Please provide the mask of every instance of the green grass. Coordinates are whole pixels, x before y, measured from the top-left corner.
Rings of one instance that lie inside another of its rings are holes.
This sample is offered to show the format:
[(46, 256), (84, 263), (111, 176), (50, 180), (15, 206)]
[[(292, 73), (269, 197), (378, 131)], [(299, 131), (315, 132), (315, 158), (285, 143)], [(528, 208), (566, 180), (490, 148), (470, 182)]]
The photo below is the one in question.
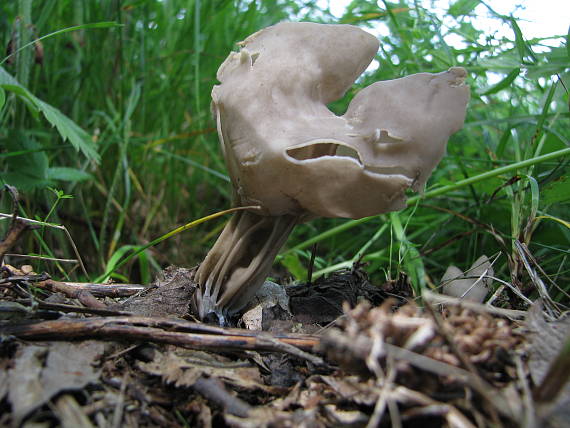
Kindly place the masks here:
[[(415, 287), (436, 285), (449, 263), (466, 268), (482, 254), (499, 255), (495, 265), (497, 276), (532, 294), (531, 283), (514, 241), (526, 243), (544, 274), (543, 279), (556, 299), (568, 301), (564, 293), (570, 292), (568, 208), (570, 201), (569, 160), (570, 118), (568, 99), (570, 53), (567, 35), (554, 35), (549, 39), (526, 39), (514, 18), (486, 10), (500, 24), (509, 24), (512, 35), (504, 38), (478, 30), (473, 1), (455, 1), (446, 18), (431, 11), (425, 1), (399, 3), (354, 0), (340, 20), (308, 1), (93, 0), (85, 3), (68, 0), (16, 1), (0, 3), (0, 53), (11, 44), (11, 56), (0, 55), (0, 180), (18, 187), (23, 197), (22, 212), (32, 218), (66, 225), (79, 249), (92, 280), (139, 248), (190, 222), (231, 206), (231, 192), (209, 107), (217, 68), (239, 40), (266, 26), (287, 19), (358, 25), (370, 29), (381, 23), (389, 29), (376, 59), (381, 67), (364, 75), (346, 96), (330, 106), (341, 113), (358, 88), (377, 81), (423, 71), (438, 72), (457, 65), (468, 69), (472, 96), (464, 129), (450, 138), (447, 155), (429, 181), (424, 197), (412, 197), (408, 210), (361, 220), (319, 219), (296, 228), (279, 260), (298, 276), (305, 275), (313, 242), (319, 242), (314, 273), (322, 274), (362, 259), (377, 284), (406, 271)], [(148, 282), (161, 267), (171, 264), (193, 266), (203, 258), (224, 220), (215, 220), (150, 247), (116, 272), (120, 280)], [(21, 241), (19, 252), (61, 258), (74, 257), (67, 237), (48, 228)], [(61, 275), (61, 267), (44, 262), (36, 267)], [(9, 212), (10, 202), (6, 194), (0, 201), (0, 212)], [(62, 199), (48, 187), (62, 190), (73, 199)], [(447, 45), (451, 33), (462, 40), (461, 44)], [(42, 38), (43, 57), (35, 39)]]

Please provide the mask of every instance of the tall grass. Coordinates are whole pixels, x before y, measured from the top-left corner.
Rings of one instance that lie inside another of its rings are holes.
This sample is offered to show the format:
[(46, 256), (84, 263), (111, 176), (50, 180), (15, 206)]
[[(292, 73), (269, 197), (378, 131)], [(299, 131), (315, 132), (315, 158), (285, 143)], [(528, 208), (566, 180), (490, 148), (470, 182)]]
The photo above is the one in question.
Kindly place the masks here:
[[(373, 32), (383, 25), (377, 70), (368, 71), (345, 97), (330, 107), (340, 113), (361, 85), (423, 71), (436, 72), (458, 65), (469, 69), (472, 97), (464, 129), (450, 139), (447, 156), (430, 179), (425, 198), (415, 198), (403, 212), (357, 221), (321, 219), (297, 228), (279, 260), (295, 277), (304, 277), (313, 242), (318, 242), (316, 265), (317, 275), (362, 259), (376, 282), (397, 278), (401, 271), (407, 273), (415, 287), (434, 286), (449, 263), (466, 268), (482, 254), (496, 255), (495, 272), (524, 290), (530, 283), (514, 241), (525, 243), (546, 275), (564, 289), (553, 291), (561, 300), (569, 290), (569, 254), (568, 205), (570, 198), (567, 151), (570, 138), (568, 95), (570, 54), (567, 35), (554, 35), (549, 39), (526, 39), (512, 17), (499, 15), (489, 8), (477, 8), (511, 29), (510, 35), (484, 34), (477, 28), (476, 1), (456, 1), (444, 15), (429, 10), (427, 2), (353, 1), (340, 19), (309, 1), (163, 0), (117, 1), (21, 0), (0, 3), (0, 46), (14, 51), (37, 37), (79, 25), (79, 29), (42, 39), (43, 57), (38, 44), (23, 49), (2, 64), (2, 68), (39, 99), (61, 111), (86, 131), (101, 160), (75, 149), (46, 120), (34, 113), (9, 86), (0, 95), (0, 177), (24, 193), (23, 214), (41, 219), (51, 212), (51, 221), (67, 225), (85, 259), (90, 275), (94, 278), (131, 251), (184, 224), (230, 206), (231, 192), (209, 107), (217, 68), (237, 41), (266, 26), (287, 19), (359, 25)], [(147, 282), (160, 267), (171, 263), (190, 266), (201, 261), (222, 223), (212, 222), (164, 241), (118, 271), (119, 279)], [(47, 231), (22, 243), (21, 252), (67, 257), (71, 254), (66, 238)], [(62, 189), (74, 199), (59, 200), (47, 187)], [(88, 24), (114, 22), (118, 27), (89, 28)], [(4, 196), (1, 207), (5, 213), (9, 204)]]

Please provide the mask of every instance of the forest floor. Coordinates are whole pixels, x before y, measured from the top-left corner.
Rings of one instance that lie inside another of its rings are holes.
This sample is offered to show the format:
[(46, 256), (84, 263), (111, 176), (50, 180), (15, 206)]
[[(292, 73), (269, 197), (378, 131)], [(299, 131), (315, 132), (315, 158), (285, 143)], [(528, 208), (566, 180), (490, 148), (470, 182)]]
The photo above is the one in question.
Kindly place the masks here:
[(178, 427), (214, 427), (445, 426), (459, 427), (514, 426), (568, 426), (569, 414), (566, 360), (559, 356), (569, 325), (568, 319), (553, 319), (548, 306), (536, 304), (527, 311), (492, 307), (427, 293), (421, 307), (413, 302), (406, 278), (377, 287), (370, 284), (365, 273), (357, 266), (309, 284), (286, 287), (267, 282), (249, 311), (238, 320), (238, 329), (198, 323), (187, 311), (194, 288), (193, 270), (171, 267), (149, 288), (133, 285), (53, 282), (47, 275), (32, 272), (30, 266), (15, 267), (4, 264), (0, 281), (0, 426), (129, 427), (159, 426)]

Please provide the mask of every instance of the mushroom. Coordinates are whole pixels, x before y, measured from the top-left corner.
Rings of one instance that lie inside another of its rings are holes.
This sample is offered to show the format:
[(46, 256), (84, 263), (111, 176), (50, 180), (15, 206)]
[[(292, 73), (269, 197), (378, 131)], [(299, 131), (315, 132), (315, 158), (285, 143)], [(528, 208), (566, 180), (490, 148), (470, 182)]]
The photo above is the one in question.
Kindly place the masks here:
[(463, 126), (470, 89), (463, 83), (467, 72), (461, 67), (437, 74), (421, 73), (398, 79), (374, 83), (357, 93), (344, 116), (337, 116), (327, 108), (327, 104), (342, 97), (372, 60), (379, 47), (377, 38), (355, 26), (308, 23), (280, 23), (257, 32), (241, 42), (239, 52), (232, 52), (219, 68), (217, 78), (221, 83), (212, 89), (212, 108), (222, 149), (233, 185), (234, 206), (259, 206), (258, 210), (239, 211), (235, 213), (198, 269), (195, 277), (198, 287), (192, 303), (201, 318), (214, 312), (221, 322), (244, 307), (263, 283), (277, 254), (296, 224), (318, 216), (327, 217), (360, 218), (405, 208), (405, 189), (422, 189), (431, 172), (443, 155), (448, 138)]
[(465, 273), (452, 264), (448, 267), (441, 280), (443, 294), (471, 301), (481, 303), (484, 301), (493, 283), (494, 270), (491, 263), (486, 255), (481, 255)]

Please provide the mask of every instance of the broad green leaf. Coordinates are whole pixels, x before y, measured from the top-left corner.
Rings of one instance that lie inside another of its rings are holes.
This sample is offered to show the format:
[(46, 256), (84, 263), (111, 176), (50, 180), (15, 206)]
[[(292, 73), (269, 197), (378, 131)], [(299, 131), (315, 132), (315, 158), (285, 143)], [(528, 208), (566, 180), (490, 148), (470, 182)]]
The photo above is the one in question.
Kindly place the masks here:
[(91, 175), (81, 170), (73, 168), (67, 167), (52, 167), (47, 170), (47, 178), (53, 180), (59, 180), (63, 181), (76, 182), (88, 180), (92, 179)]
[(6, 91), (9, 91), (15, 94), (25, 103), (27, 107), (34, 117), (36, 119), (38, 119), (38, 113), (39, 109), (34, 100), (34, 98), (31, 93), (24, 88), (18, 84), (18, 82), (14, 79), (0, 66), (0, 88)]
[(566, 202), (570, 202), (570, 176), (563, 176), (558, 179), (550, 183), (543, 188), (541, 194), (541, 200), (544, 205), (549, 205), (557, 203)]
[(457, 17), (463, 15), (467, 15), (473, 11), (474, 9), (480, 2), (479, 0), (458, 0), (453, 3), (448, 10), (448, 13), (454, 17)]
[(21, 85), (8, 73), (0, 66), (0, 87), (15, 93), (33, 109), (41, 111), (44, 116), (58, 131), (63, 139), (68, 140), (76, 149), (81, 151), (91, 160), (98, 162), (100, 158), (96, 150), (95, 145), (91, 140), (88, 134), (74, 122), (62, 113), (56, 108), (34, 96), (30, 91)]
[(54, 107), (38, 99), (37, 100), (38, 105), (44, 116), (52, 125), (56, 127), (58, 131), (64, 140), (68, 139), (73, 146), (78, 150), (82, 151), (88, 158), (99, 162), (99, 157), (94, 144), (87, 133), (74, 122)]
[(8, 72), (6, 72), (4, 68), (0, 66), (0, 85), (8, 85), (20, 87), (21, 86), (15, 78), (11, 76)]
[(12, 172), (16, 172), (39, 179), (45, 179), (47, 169), (49, 164), (48, 157), (43, 148), (38, 142), (23, 134), (18, 132), (13, 132), (5, 142), (5, 147), (8, 153), (27, 151), (28, 153), (23, 155), (14, 157), (5, 162), (8, 167), (8, 171)]
[(11, 185), (17, 188), (22, 192), (26, 192), (31, 191), (38, 189), (42, 189), (48, 186), (54, 184), (47, 180), (36, 177), (38, 176), (33, 176), (17, 171), (19, 172), (12, 172), (0, 173), (0, 181)]

